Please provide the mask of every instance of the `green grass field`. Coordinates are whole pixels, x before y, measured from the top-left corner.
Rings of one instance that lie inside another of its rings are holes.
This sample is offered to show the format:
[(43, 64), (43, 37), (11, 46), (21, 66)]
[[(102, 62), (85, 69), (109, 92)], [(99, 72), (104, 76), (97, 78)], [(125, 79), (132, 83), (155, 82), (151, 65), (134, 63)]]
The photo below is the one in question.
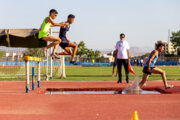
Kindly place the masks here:
[[(55, 76), (53, 80), (64, 80), (83, 81), (88, 80), (88, 81), (92, 80), (103, 81), (117, 80), (117, 77), (111, 77), (112, 69), (112, 67), (66, 67), (66, 72), (67, 78), (65, 79), (61, 79)], [(178, 66), (157, 66), (160, 68), (166, 71), (167, 79), (170, 80), (180, 80), (180, 67)], [(24, 67), (0, 67), (0, 75), (5, 74), (22, 74), (26, 73), (23, 71), (25, 71)], [(23, 76), (19, 77), (0, 77), (0, 80), (25, 80), (25, 77)], [(139, 67), (135, 66), (133, 68), (135, 72), (140, 78), (141, 80), (142, 75), (142, 71), (143, 67)], [(159, 75), (151, 75), (149, 78), (149, 80), (161, 80), (161, 76)], [(41, 74), (45, 74), (45, 67), (41, 67)], [(134, 80), (134, 77), (131, 73), (130, 76), (130, 80)], [(57, 75), (57, 67), (52, 68)], [(123, 75), (123, 79), (125, 79), (124, 76), (124, 70), (122, 71)], [(45, 80), (45, 77), (42, 77), (42, 80)]]

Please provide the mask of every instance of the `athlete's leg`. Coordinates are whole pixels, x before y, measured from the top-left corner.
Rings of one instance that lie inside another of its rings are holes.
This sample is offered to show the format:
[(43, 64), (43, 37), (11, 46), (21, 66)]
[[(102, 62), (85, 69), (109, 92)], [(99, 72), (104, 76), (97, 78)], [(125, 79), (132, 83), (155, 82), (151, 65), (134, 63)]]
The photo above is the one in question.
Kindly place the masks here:
[(54, 36), (48, 35), (50, 36), (43, 37), (42, 40), (47, 41), (53, 42), (44, 48), (47, 49), (48, 49), (58, 44), (60, 44), (61, 40), (61, 39), (55, 36)]
[(74, 61), (77, 50), (78, 46), (77, 44), (70, 42), (69, 43), (68, 47), (72, 47), (73, 49), (72, 57), (72, 61)]
[(72, 50), (68, 47), (67, 47), (63, 50), (66, 50), (64, 52), (56, 53), (58, 55), (72, 55)]
[[(116, 76), (118, 77), (118, 73), (120, 73), (118, 72), (118, 66), (116, 71)], [(117, 66), (117, 65), (116, 65)]]
[(169, 88), (174, 86), (170, 86), (168, 85), (166, 76), (165, 71), (162, 70), (158, 68), (154, 68), (149, 71), (150, 72), (156, 74), (160, 74), (162, 77), (165, 88)]
[(115, 67), (115, 63), (113, 63), (113, 68), (112, 73), (112, 77), (114, 77)]
[(45, 47), (44, 48), (45, 53), (47, 50), (48, 49), (54, 46), (55, 47), (56, 45), (56, 48), (53, 49), (53, 55), (55, 55), (55, 53), (59, 44), (60, 44), (61, 40), (61, 39), (55, 36), (54, 36), (48, 35), (50, 36), (43, 37), (42, 40), (47, 41), (53, 42), (52, 43)]
[(59, 45), (58, 43), (56, 46), (55, 44), (52, 55), (57, 58), (59, 57), (56, 55), (56, 53), (57, 49)]
[(147, 80), (149, 76), (148, 74), (144, 73), (143, 72), (142, 80), (139, 84), (140, 87), (142, 87)]

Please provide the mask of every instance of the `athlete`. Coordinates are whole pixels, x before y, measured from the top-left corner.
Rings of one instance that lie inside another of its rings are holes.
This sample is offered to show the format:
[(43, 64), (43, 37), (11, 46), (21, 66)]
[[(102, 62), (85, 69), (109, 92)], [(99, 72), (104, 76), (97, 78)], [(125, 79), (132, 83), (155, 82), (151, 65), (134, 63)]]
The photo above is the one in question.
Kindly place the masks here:
[[(112, 77), (114, 77), (115, 67), (116, 69), (117, 63), (115, 60), (113, 64)], [(116, 56), (116, 49), (115, 51), (114, 49), (113, 54), (114, 59), (117, 59), (115, 58)], [(117, 67), (116, 76), (118, 76), (118, 69)]]
[(160, 74), (162, 77), (165, 88), (166, 89), (171, 88), (174, 86), (172, 85), (168, 85), (166, 77), (165, 71), (161, 70), (162, 69), (157, 68), (154, 66), (158, 58), (158, 54), (162, 52), (163, 52), (164, 48), (163, 44), (159, 43), (157, 46), (156, 50), (152, 51), (144, 65), (143, 74), (142, 80), (139, 84), (141, 88), (147, 80), (150, 74), (151, 76), (151, 73), (158, 74)]
[[(72, 60), (69, 62), (72, 64), (76, 64), (75, 60), (75, 56), (77, 51), (78, 45), (72, 42), (69, 42), (71, 41), (67, 38), (66, 34), (69, 30), (70, 29), (70, 25), (74, 22), (75, 16), (71, 14), (69, 16), (68, 14), (67, 22), (66, 20), (65, 25), (61, 26), (59, 36), (62, 41), (59, 45), (61, 45), (59, 46), (65, 50), (65, 52), (61, 52), (56, 54), (59, 55), (70, 55), (72, 56)], [(70, 48), (70, 47), (73, 48), (73, 52)]]
[(52, 47), (54, 47), (53, 52), (51, 55), (53, 57), (58, 58), (58, 57), (55, 53), (59, 44), (61, 43), (61, 39), (58, 37), (50, 35), (48, 35), (48, 31), (50, 27), (58, 26), (62, 26), (66, 24), (62, 22), (63, 23), (54, 23), (53, 21), (57, 16), (58, 12), (54, 9), (51, 9), (49, 13), (49, 16), (48, 16), (44, 19), (42, 24), (40, 28), (38, 36), (39, 40), (41, 40), (53, 42), (47, 46), (43, 48), (43, 52), (44, 56), (46, 56), (47, 50), (48, 49)]

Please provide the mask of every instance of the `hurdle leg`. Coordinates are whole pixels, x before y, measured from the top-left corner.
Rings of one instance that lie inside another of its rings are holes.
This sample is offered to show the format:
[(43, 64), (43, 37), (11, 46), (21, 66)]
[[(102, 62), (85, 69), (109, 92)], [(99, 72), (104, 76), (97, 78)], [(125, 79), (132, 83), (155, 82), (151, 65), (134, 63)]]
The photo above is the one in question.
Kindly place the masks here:
[(26, 93), (30, 92), (29, 91), (29, 61), (27, 59), (25, 62), (25, 68), (26, 82)]
[(37, 85), (39, 89), (40, 87), (40, 61), (38, 61), (37, 66)]
[(35, 67), (32, 67), (32, 90), (35, 90)]
[[(47, 74), (49, 74), (48, 67), (49, 67), (48, 56), (49, 52), (48, 54), (49, 50), (47, 50), (46, 63), (47, 64), (46, 67), (46, 81), (50, 80), (49, 79), (49, 75)], [(49, 42), (48, 43), (49, 45)]]

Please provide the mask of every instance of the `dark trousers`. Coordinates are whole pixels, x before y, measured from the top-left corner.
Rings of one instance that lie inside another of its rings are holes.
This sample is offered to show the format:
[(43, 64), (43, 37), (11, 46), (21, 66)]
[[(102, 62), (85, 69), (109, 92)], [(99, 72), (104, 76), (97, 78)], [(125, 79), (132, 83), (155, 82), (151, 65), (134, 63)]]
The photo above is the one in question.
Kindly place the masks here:
[(126, 82), (129, 83), (129, 76), (128, 63), (128, 59), (117, 59), (117, 64), (119, 75), (119, 82), (122, 82), (122, 71), (121, 73), (122, 69), (122, 64), (124, 66), (126, 77)]

